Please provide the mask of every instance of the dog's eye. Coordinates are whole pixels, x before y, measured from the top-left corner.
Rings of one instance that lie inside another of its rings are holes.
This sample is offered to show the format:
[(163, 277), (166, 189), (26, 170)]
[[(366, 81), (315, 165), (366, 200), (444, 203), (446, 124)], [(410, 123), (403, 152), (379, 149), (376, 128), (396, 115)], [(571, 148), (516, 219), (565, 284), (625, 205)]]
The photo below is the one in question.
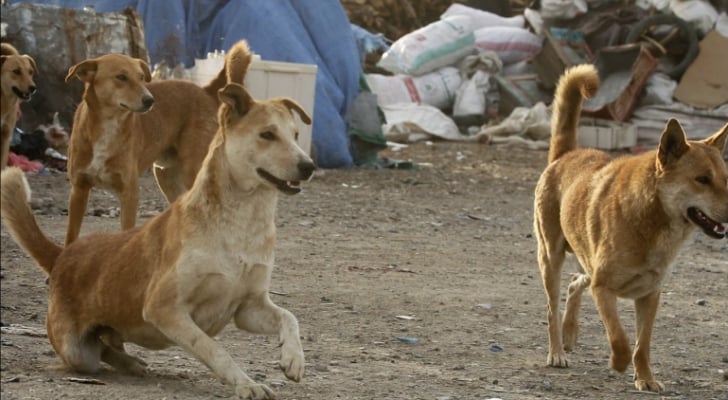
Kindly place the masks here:
[(705, 185), (710, 185), (711, 181), (710, 177), (706, 176), (698, 176), (698, 177), (694, 179), (699, 183)]
[(17, 68), (18, 69), (14, 69), (12, 72), (16, 75), (21, 75), (22, 72), (21, 69)]
[(127, 79), (126, 75), (120, 74), (116, 76), (116, 80), (117, 79), (123, 82), (127, 80)]
[(261, 138), (269, 141), (273, 141), (277, 139), (276, 138), (275, 134), (269, 131), (264, 131), (266, 132), (262, 132), (260, 135)]

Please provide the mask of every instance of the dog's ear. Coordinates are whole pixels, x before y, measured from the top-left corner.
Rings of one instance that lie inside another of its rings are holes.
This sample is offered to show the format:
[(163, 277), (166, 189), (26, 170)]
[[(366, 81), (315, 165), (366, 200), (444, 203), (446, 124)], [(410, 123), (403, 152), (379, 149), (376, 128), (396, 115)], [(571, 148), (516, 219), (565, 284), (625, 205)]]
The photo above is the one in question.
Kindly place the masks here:
[(657, 155), (658, 161), (661, 166), (665, 166), (678, 159), (689, 149), (689, 146), (684, 131), (677, 119), (671, 118), (667, 123), (661, 137)]
[(279, 100), (285, 107), (289, 109), (289, 111), (294, 110), (297, 112), (300, 118), (305, 124), (310, 125), (312, 121), (309, 115), (305, 111), (300, 104), (293, 100), (289, 98), (280, 98)]
[(94, 59), (89, 59), (82, 62), (71, 67), (65, 79), (66, 82), (69, 82), (75, 75), (80, 80), (86, 82), (91, 82), (96, 72), (98, 67), (98, 62)]
[(221, 101), (229, 106), (236, 113), (238, 118), (244, 116), (250, 109), (254, 100), (246, 90), (241, 85), (234, 83), (230, 83), (218, 92), (218, 96)]
[(144, 60), (138, 59), (138, 61), (144, 73), (144, 78), (145, 82), (149, 82), (153, 79), (152, 78), (151, 72), (149, 66)]
[(703, 140), (703, 144), (704, 143), (711, 146), (717, 148), (721, 152), (725, 151), (728, 140), (728, 123), (723, 126), (723, 128), (711, 136)]
[(34, 60), (31, 56), (27, 55), (23, 55), (22, 57), (28, 61), (31, 66), (33, 71), (33, 75), (37, 74), (37, 68), (36, 64)]

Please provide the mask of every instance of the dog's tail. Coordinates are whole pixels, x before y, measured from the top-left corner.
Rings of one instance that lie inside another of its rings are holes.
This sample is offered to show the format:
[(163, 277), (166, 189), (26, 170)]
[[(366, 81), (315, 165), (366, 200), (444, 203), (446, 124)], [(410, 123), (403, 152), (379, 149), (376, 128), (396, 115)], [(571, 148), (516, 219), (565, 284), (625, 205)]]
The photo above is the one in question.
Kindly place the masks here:
[(232, 46), (225, 59), (225, 64), (223, 68), (216, 77), (209, 82), (203, 89), (217, 100), (218, 91), (223, 88), (229, 83), (235, 83), (243, 85), (247, 72), (252, 60), (252, 56), (247, 41), (241, 40)]
[(22, 170), (16, 167), (4, 169), (0, 177), (0, 208), (2, 217), (11, 234), (16, 241), (49, 275), (56, 260), (63, 248), (50, 240), (40, 229), (28, 203), (30, 199), (30, 191), (28, 183)]
[(579, 118), (582, 108), (582, 102), (584, 98), (590, 98), (596, 94), (600, 85), (598, 73), (594, 66), (590, 64), (583, 64), (569, 68), (562, 76), (557, 85), (553, 107), (551, 129), (552, 133), (548, 160), (549, 164), (577, 147), (577, 129)]

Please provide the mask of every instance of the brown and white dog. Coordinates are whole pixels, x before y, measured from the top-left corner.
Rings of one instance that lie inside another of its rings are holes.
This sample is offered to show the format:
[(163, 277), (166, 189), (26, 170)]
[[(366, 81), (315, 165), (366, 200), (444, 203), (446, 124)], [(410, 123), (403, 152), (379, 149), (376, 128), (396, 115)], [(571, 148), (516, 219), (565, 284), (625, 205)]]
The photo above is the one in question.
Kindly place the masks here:
[[(667, 121), (658, 149), (638, 155), (613, 159), (601, 150), (577, 148), (577, 128), (583, 98), (595, 94), (600, 84), (596, 69), (591, 65), (580, 65), (566, 71), (558, 84), (555, 98), (549, 164), (538, 182), (535, 193), (534, 222), (538, 246), (538, 260), (547, 297), (549, 349), (547, 363), (556, 367), (568, 367), (568, 362), (564, 352), (574, 349), (577, 339), (579, 306), (583, 290), (589, 287), (605, 326), (611, 350), (611, 367), (623, 373), (633, 361), (635, 386), (639, 390), (660, 391), (665, 388), (653, 375), (650, 365), (650, 340), (659, 303), (662, 284), (682, 244), (698, 229), (713, 238), (723, 238), (727, 235), (723, 223), (728, 222), (728, 170), (722, 156), (728, 137), (728, 124), (715, 134), (703, 141), (688, 141), (680, 124), (674, 119)], [(637, 337), (634, 354), (617, 314), (617, 297), (633, 299), (635, 304)], [(575, 275), (569, 285), (562, 325), (559, 313), (561, 271), (566, 252), (574, 253), (579, 262), (581, 271)]]
[(20, 55), (15, 47), (7, 43), (1, 43), (0, 48), (1, 70), (0, 80), (1, 90), (1, 101), (0, 105), (1, 111), (0, 132), (1, 136), (0, 159), (0, 169), (7, 167), (10, 143), (13, 131), (16, 125), (19, 106), (20, 101), (29, 100), (36, 88), (33, 77), (37, 72), (35, 61), (29, 55)]
[(216, 114), (219, 103), (217, 93), (227, 82), (243, 83), (252, 57), (245, 41), (240, 41), (231, 48), (221, 73), (203, 88), (187, 81), (169, 80), (150, 82), (151, 74), (146, 62), (123, 55), (113, 54), (86, 60), (70, 68), (66, 81), (76, 77), (86, 83), (83, 98), (76, 111), (68, 151), (68, 174), (72, 187), (70, 196), (66, 244), (70, 244), (78, 237), (87, 205), (90, 188), (97, 187), (112, 190), (120, 200), (122, 230), (135, 227), (138, 199), (138, 177), (154, 164), (155, 179), (170, 204), (191, 186), (206, 154), (209, 143), (217, 128)]
[(29, 188), (20, 169), (10, 168), (3, 172), (0, 191), (2, 216), (13, 237), (49, 275), (50, 294), (47, 321), (47, 333), (53, 348), (66, 365), (79, 372), (90, 373), (98, 371), (102, 361), (118, 369), (137, 374), (144, 373), (144, 362), (124, 352), (124, 342), (131, 342), (154, 350), (177, 344), (204, 363), (242, 399), (273, 399), (275, 394), (265, 385), (256, 383), (243, 372), (221, 345), (212, 339), (232, 320), (238, 328), (254, 333), (277, 334), (281, 350), (280, 367), (289, 379), (299, 382), (304, 372), (304, 359), (297, 320), (290, 312), (273, 304), (268, 293), (272, 271), (276, 238), (275, 214), (278, 193), (293, 194), (300, 192), (300, 182), (312, 176), (316, 165), (297, 144), (297, 127), (292, 110), (310, 125), (310, 118), (296, 102), (287, 97), (255, 102), (240, 84), (228, 84), (220, 93), (219, 128), (192, 188), (181, 196), (165, 211), (140, 227), (116, 233), (99, 233), (82, 237), (65, 248), (49, 240), (39, 228), (28, 204)]

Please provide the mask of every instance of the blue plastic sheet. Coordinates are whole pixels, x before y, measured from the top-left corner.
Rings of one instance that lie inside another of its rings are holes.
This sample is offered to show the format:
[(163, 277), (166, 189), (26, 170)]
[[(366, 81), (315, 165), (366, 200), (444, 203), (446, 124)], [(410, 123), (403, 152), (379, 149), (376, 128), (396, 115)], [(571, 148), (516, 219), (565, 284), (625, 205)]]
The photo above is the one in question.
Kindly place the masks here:
[[(339, 0), (318, 0), (312, 1), (290, 0), (36, 0), (30, 2), (79, 9), (91, 6), (98, 12), (118, 12), (128, 7), (135, 9), (143, 18), (146, 43), (152, 65), (166, 59), (169, 66), (182, 62), (188, 67), (193, 65), (195, 57), (203, 59), (208, 52), (229, 49), (232, 44), (241, 39), (247, 39), (252, 50), (266, 60), (318, 65), (314, 111), (313, 144), (319, 166), (327, 168), (351, 167), (353, 161), (349, 151), (349, 137), (345, 116), (350, 104), (357, 93), (361, 69), (357, 46), (347, 17)], [(9, 4), (28, 1), (8, 0)]]

